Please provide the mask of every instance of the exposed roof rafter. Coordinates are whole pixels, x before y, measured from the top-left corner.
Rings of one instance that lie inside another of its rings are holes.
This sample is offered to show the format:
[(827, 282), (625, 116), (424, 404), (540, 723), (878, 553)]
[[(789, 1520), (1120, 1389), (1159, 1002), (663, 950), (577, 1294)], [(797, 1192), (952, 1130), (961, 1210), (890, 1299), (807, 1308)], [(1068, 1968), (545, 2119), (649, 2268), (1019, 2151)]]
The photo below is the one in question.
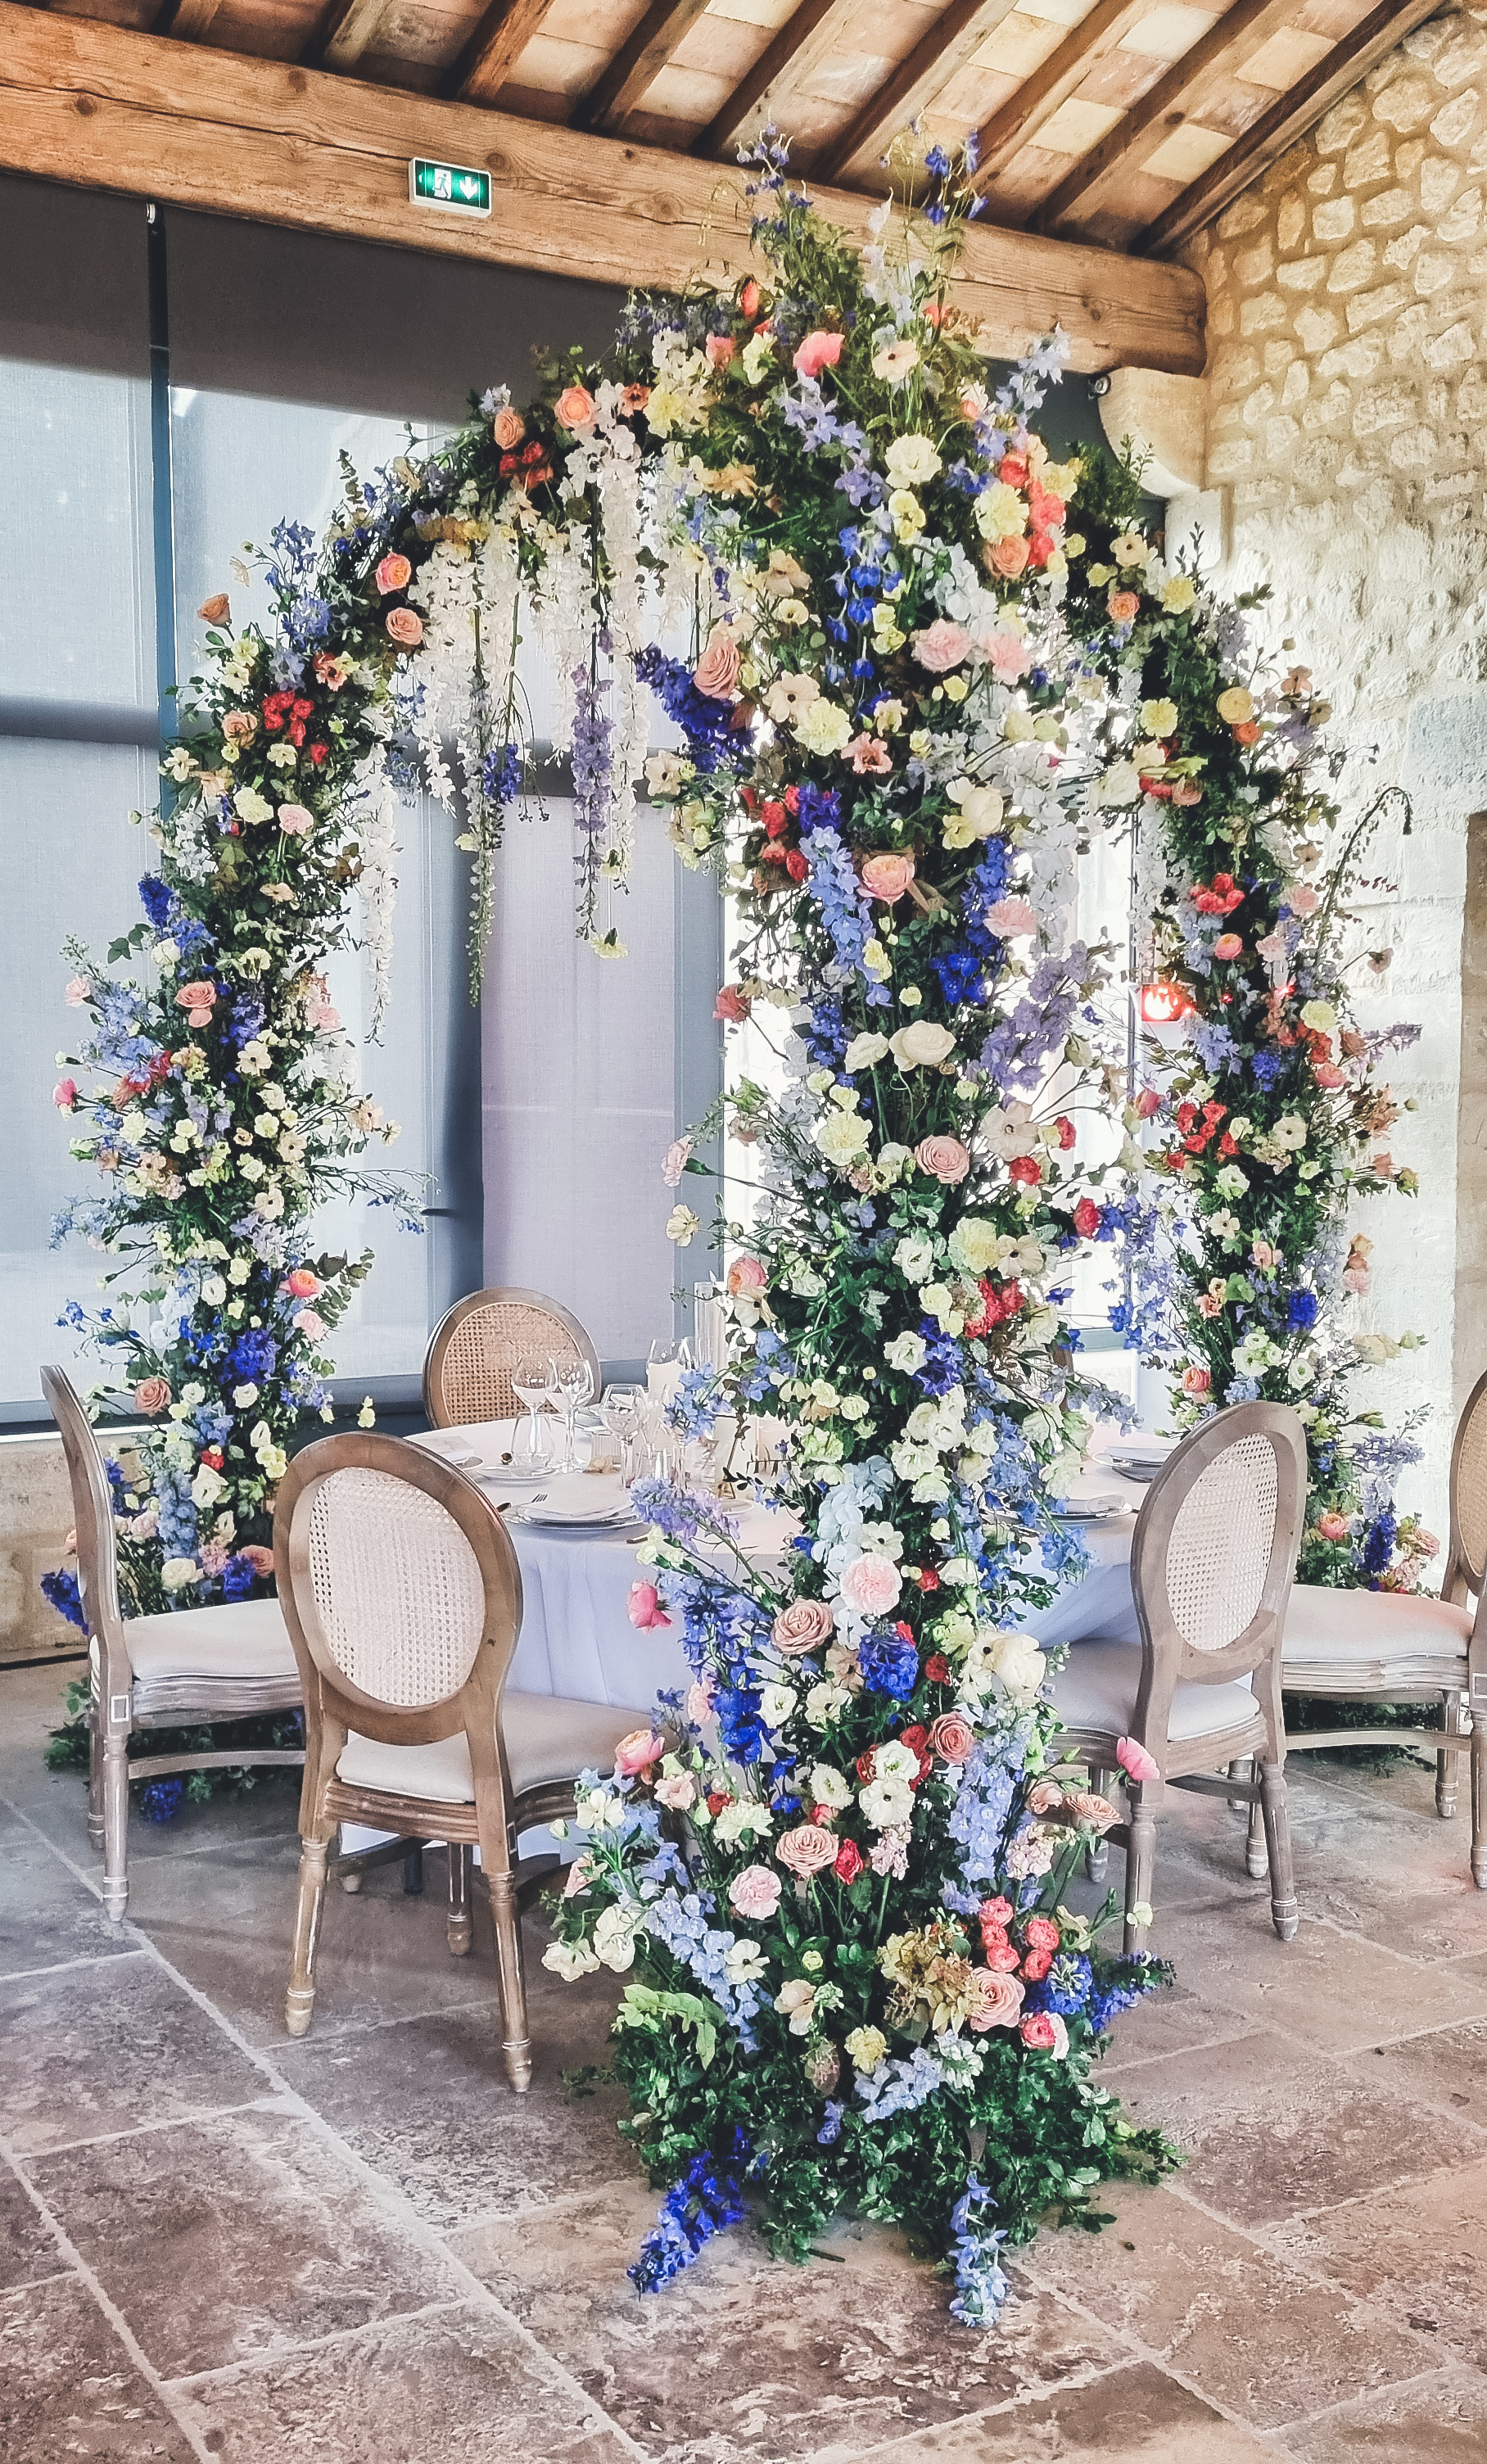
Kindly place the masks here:
[(1048, 59), (1033, 71), (977, 133), (980, 159), (974, 185), (984, 189), (1063, 102), (1073, 95), (1097, 59), (1114, 47), (1149, 9), (1149, 0), (1098, 0), (1098, 5), (1069, 33)]
[(798, 79), (809, 73), (809, 63), (827, 49), (854, 0), (798, 0), (793, 13), (733, 90), (711, 122), (692, 141), (691, 153), (716, 160), (726, 158), (736, 137), (761, 101), (792, 72)]
[(553, 4), (553, 0), (492, 0), (441, 85), (447, 99), (490, 103), (495, 101), (527, 44), (539, 30)]
[(931, 102), (1016, 5), (1016, 0), (952, 0), (913, 51), (894, 70), (842, 134), (828, 144), (814, 165), (814, 176), (830, 180), (842, 177), (858, 157), (881, 146)]
[(638, 104), (708, 4), (708, 0), (652, 0), (641, 20), (573, 114), (573, 123), (596, 133), (615, 132)]

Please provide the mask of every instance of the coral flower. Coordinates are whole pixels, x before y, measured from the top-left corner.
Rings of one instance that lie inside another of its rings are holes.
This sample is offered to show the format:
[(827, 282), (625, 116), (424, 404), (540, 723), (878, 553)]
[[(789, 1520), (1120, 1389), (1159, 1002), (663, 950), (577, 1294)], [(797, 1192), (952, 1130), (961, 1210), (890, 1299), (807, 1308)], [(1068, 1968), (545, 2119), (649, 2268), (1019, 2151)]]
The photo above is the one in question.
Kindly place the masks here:
[(400, 553), (389, 553), (377, 565), (375, 578), (379, 592), (385, 596), (405, 589), (412, 576), (412, 567), (408, 559)]
[(564, 389), (555, 404), (555, 415), (561, 425), (571, 430), (578, 430), (591, 424), (595, 418), (596, 407), (594, 398), (584, 385), (573, 385)]
[(422, 642), (424, 629), (422, 621), (415, 611), (407, 606), (393, 608), (384, 619), (386, 632), (402, 648), (415, 648)]
[(510, 406), (505, 406), (496, 412), (492, 421), (492, 440), (500, 451), (513, 451), (526, 435), (526, 424), (522, 415)]
[(818, 329), (807, 335), (794, 354), (794, 366), (799, 375), (813, 379), (818, 378), (824, 368), (837, 364), (840, 360), (843, 342), (842, 334)]
[(914, 878), (915, 867), (912, 854), (880, 853), (867, 858), (862, 868), (862, 885), (871, 897), (891, 905), (904, 895)]
[(741, 1023), (747, 1021), (751, 1013), (752, 1002), (737, 987), (725, 985), (719, 991), (715, 999), (713, 1013), (714, 1020), (730, 1023)]

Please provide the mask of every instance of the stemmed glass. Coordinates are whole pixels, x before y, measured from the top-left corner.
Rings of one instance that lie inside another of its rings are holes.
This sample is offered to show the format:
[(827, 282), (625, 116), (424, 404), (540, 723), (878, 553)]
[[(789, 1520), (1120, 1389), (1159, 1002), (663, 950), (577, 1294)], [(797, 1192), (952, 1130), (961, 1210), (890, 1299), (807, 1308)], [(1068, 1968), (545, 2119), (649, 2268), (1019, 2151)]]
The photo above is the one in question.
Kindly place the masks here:
[(556, 1391), (551, 1361), (545, 1354), (526, 1354), (518, 1358), (512, 1373), (513, 1389), (527, 1409), (514, 1436), (513, 1452), (517, 1467), (535, 1471), (546, 1464), (550, 1449), (548, 1429), (538, 1408)]
[(577, 1414), (594, 1396), (594, 1379), (588, 1362), (578, 1353), (554, 1355), (550, 1364), (555, 1394), (564, 1423), (564, 1448), (560, 1470), (570, 1473), (578, 1468), (575, 1431)]
[(634, 1385), (617, 1385), (607, 1389), (600, 1408), (604, 1424), (620, 1447), (622, 1484), (626, 1490), (631, 1486), (634, 1476), (634, 1454), (639, 1426), (640, 1392)]

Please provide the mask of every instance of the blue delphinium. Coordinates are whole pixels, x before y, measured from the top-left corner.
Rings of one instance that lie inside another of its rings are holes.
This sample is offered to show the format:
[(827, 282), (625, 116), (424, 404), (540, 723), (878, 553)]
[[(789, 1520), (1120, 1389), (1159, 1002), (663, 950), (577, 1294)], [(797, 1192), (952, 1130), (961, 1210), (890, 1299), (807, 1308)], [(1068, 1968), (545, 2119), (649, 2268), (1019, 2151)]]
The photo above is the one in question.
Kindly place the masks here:
[(40, 1587), (49, 1603), (66, 1619), (83, 1633), (87, 1632), (77, 1577), (65, 1569), (42, 1573)]
[(893, 1629), (870, 1629), (859, 1644), (858, 1661), (865, 1684), (897, 1700), (906, 1700), (913, 1689), (919, 1675), (918, 1655), (913, 1641)]
[(750, 2165), (750, 2145), (743, 2134), (735, 2130), (732, 2149), (721, 2159), (707, 2150), (694, 2158), (678, 2183), (665, 2195), (656, 2226), (644, 2239), (638, 2260), (626, 2271), (640, 2293), (657, 2293), (695, 2259), (711, 2235), (736, 2222), (743, 2213), (742, 2180)]
[(968, 2175), (965, 2192), (952, 2211), (951, 2223), (955, 2245), (956, 2296), (950, 2304), (951, 2314), (966, 2325), (984, 2327), (994, 2325), (1012, 2289), (997, 2255), (1006, 2238), (1003, 2231), (990, 2223), (990, 2214), (995, 2211), (990, 2193), (973, 2174)]
[(1286, 1310), (1286, 1332), (1293, 1333), (1309, 1331), (1315, 1325), (1318, 1312), (1318, 1297), (1315, 1292), (1303, 1289), (1294, 1289), (1288, 1295)]
[(144, 1819), (157, 1824), (174, 1819), (179, 1811), (185, 1793), (185, 1779), (178, 1773), (149, 1780), (141, 1788), (137, 1809)]

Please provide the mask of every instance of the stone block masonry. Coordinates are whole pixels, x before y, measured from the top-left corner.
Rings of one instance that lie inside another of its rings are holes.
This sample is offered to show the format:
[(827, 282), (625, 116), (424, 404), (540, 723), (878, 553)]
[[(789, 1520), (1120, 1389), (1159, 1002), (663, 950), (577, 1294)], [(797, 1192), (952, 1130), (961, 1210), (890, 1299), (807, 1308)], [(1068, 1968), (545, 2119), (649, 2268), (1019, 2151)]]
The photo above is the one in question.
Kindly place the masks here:
[[(1469, 818), (1487, 809), (1487, 10), (1449, 11), (1415, 31), (1187, 251), (1210, 292), (1208, 516), (1226, 588), (1272, 584), (1274, 605), (1257, 619), (1274, 646), (1288, 635), (1334, 703), (1336, 738), (1354, 748), (1341, 789), (1351, 811), (1388, 783), (1403, 784), (1415, 805), (1410, 836), (1390, 825), (1377, 841), (1362, 900), (1374, 938), (1394, 940), (1394, 964), (1382, 979), (1360, 968), (1365, 1023), (1418, 1020), (1423, 1038), (1391, 1070), (1396, 1091), (1415, 1104), (1390, 1138), (1394, 1157), (1419, 1172), (1422, 1195), (1360, 1205), (1355, 1221), (1376, 1241), (1368, 1321), (1386, 1332), (1421, 1331), (1428, 1347), (1359, 1380), (1360, 1397), (1396, 1419), (1420, 1402), (1432, 1406), (1427, 1463), (1401, 1491), (1443, 1533), (1453, 1400), (1487, 1363), (1487, 1329), (1475, 1308), (1456, 1309), (1458, 1210), (1472, 1206), (1474, 1157), (1458, 1140), (1462, 1048), (1476, 1049), (1487, 1023), (1463, 1013), (1462, 945)], [(1487, 997), (1479, 968), (1470, 970), (1467, 1007)], [(1391, 929), (1387, 916), (1391, 883), (1401, 893)]]

